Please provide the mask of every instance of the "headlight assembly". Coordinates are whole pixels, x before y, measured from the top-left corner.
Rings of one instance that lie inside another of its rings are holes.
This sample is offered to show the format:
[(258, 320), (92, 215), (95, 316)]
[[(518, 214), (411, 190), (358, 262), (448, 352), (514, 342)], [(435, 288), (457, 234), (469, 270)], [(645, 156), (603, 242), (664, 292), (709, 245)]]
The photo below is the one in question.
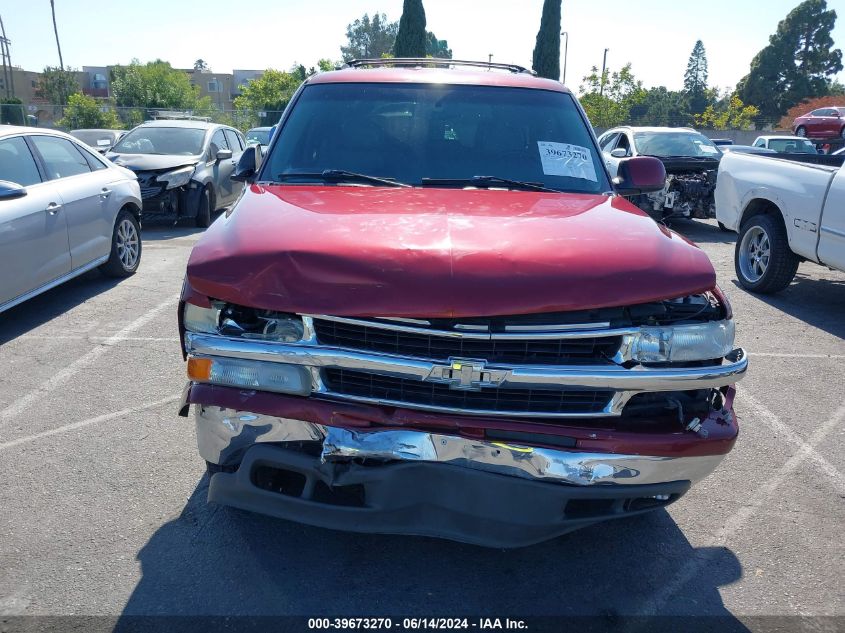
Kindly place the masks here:
[(646, 363), (681, 362), (718, 359), (724, 357), (732, 350), (734, 345), (735, 325), (732, 319), (697, 324), (657, 327), (645, 327), (632, 337), (629, 348), (631, 360)]
[(184, 186), (189, 183), (195, 171), (195, 167), (191, 165), (167, 172), (157, 177), (157, 182), (163, 183), (167, 183), (167, 189), (171, 189)]

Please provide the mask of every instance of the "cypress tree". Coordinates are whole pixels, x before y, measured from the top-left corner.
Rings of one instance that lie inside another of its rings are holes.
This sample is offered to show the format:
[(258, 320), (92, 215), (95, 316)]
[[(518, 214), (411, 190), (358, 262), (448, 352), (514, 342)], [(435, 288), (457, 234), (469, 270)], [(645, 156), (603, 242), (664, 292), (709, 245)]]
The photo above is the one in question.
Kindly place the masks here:
[(399, 24), (399, 28), (395, 43), (394, 52), (396, 57), (407, 57), (422, 58), (426, 56), (426, 18), (422, 0), (404, 0), (403, 11)]
[(541, 22), (537, 36), (535, 48), (533, 54), (533, 69), (540, 76), (555, 80), (560, 78), (560, 45), (561, 11), (562, 0), (544, 0)]
[(684, 76), (684, 91), (688, 99), (691, 113), (696, 114), (702, 114), (708, 104), (707, 94), (708, 64), (705, 49), (701, 40), (697, 40), (689, 59), (687, 69)]

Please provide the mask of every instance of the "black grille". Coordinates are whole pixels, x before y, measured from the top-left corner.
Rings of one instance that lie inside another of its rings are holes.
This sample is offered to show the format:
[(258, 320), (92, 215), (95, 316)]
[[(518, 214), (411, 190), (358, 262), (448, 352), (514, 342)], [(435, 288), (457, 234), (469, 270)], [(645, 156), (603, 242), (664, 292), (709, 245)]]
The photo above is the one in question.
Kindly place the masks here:
[(409, 405), (445, 407), (453, 410), (505, 412), (532, 414), (585, 414), (602, 412), (612, 396), (612, 392), (593, 390), (547, 390), (484, 388), (478, 391), (454, 390), (445, 384), (398, 378), (351, 370), (337, 369), (324, 369), (323, 374), (324, 385), (335, 394), (401, 402)]
[(409, 333), (362, 325), (315, 319), (314, 324), (320, 344), (357, 350), (378, 352), (446, 361), (449, 357), (482, 359), (490, 363), (554, 365), (558, 364), (605, 363), (614, 356), (621, 344), (621, 337), (580, 338), (576, 339), (486, 340), (447, 337), (422, 333)]

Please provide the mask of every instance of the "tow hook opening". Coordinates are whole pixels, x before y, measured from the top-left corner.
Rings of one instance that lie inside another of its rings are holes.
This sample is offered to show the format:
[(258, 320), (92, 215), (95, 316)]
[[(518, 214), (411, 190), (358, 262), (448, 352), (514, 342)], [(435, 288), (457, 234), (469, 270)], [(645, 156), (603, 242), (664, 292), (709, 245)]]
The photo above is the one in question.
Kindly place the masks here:
[(365, 507), (365, 491), (362, 485), (349, 485), (331, 486), (320, 480), (295, 471), (268, 465), (258, 465), (252, 470), (250, 479), (253, 485), (263, 490), (287, 496), (301, 498), (306, 500), (329, 505), (353, 507)]

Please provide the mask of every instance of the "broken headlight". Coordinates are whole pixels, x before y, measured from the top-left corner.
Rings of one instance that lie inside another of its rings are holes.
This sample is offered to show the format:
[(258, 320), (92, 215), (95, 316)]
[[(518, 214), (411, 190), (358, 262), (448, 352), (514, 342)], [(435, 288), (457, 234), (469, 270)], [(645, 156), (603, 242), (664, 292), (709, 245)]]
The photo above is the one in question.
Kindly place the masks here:
[(190, 181), (196, 168), (192, 165), (188, 166), (173, 170), (160, 175), (155, 179), (160, 183), (167, 183), (166, 189), (171, 189), (187, 185)]
[(283, 342), (300, 342), (305, 334), (302, 319), (298, 315), (251, 308), (215, 301), (211, 301), (211, 308), (202, 308), (189, 303), (185, 304), (183, 319), (186, 331), (215, 334), (266, 341)]
[(696, 324), (659, 327), (643, 327), (633, 338), (630, 344), (630, 356), (632, 360), (645, 363), (679, 362), (712, 360), (724, 357), (733, 349), (735, 332), (734, 320), (729, 319)]

